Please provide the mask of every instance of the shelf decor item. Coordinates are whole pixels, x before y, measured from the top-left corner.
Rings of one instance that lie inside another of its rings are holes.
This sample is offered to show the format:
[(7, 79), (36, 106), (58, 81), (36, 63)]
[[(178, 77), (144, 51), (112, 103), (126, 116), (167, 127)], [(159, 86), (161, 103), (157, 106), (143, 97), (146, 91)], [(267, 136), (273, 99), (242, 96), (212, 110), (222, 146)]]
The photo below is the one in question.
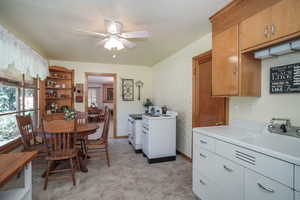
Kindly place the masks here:
[(134, 101), (134, 80), (132, 79), (122, 79), (122, 97), (123, 101)]
[(76, 114), (76, 112), (72, 109), (67, 109), (66, 111), (65, 109), (65, 114), (64, 119), (67, 120), (75, 120)]

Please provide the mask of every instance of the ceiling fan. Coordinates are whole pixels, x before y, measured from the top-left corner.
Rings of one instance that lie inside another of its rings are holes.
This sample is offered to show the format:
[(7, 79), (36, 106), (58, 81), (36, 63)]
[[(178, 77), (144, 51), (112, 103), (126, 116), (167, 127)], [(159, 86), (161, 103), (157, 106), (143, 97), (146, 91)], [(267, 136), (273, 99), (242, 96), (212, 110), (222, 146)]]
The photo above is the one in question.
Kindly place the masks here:
[(122, 32), (123, 26), (122, 22), (106, 19), (104, 21), (106, 28), (106, 33), (95, 32), (91, 31), (79, 30), (78, 31), (94, 37), (105, 38), (96, 44), (100, 45), (109, 50), (121, 50), (125, 48), (132, 48), (136, 46), (136, 44), (128, 40), (128, 39), (139, 38), (146, 38), (150, 37), (150, 36), (149, 32), (145, 31), (126, 32)]

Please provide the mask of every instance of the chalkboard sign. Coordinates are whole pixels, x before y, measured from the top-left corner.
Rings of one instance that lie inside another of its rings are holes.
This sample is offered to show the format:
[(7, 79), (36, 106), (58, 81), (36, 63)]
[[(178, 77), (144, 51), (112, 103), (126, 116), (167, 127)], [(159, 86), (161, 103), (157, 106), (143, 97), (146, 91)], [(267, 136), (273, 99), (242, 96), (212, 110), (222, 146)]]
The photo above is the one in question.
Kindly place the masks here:
[(300, 93), (300, 63), (295, 63), (297, 64), (292, 64), (288, 65), (273, 67), (270, 70), (270, 92), (271, 94), (292, 93)]

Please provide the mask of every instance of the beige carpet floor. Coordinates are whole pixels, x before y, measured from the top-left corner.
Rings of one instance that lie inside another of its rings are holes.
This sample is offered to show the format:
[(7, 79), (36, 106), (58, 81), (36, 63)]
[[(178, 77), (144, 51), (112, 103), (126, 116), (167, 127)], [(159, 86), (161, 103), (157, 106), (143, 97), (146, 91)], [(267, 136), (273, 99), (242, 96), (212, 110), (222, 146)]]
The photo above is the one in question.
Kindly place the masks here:
[(64, 179), (60, 180), (50, 180), (47, 191), (42, 190), (44, 180), (41, 175), (46, 165), (36, 164), (33, 165), (33, 200), (195, 200), (192, 190), (192, 167), (191, 163), (178, 156), (176, 161), (153, 164), (149, 165), (144, 157), (140, 154), (136, 154), (128, 143), (126, 139), (121, 140), (111, 140), (109, 149), (111, 158), (111, 168), (108, 167), (105, 160), (100, 158), (91, 160), (88, 163), (89, 173), (76, 172), (76, 179), (77, 185), (73, 186), (71, 180)]

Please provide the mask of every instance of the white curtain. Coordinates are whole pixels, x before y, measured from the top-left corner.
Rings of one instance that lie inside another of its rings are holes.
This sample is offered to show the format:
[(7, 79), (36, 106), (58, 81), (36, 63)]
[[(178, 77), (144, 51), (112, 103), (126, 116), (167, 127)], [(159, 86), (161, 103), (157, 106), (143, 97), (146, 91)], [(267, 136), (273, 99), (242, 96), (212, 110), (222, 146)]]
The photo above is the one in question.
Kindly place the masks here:
[[(25, 77), (36, 78), (38, 75), (42, 80), (46, 78), (48, 74), (48, 63), (46, 59), (45, 59), (36, 52), (14, 36), (14, 35), (10, 33), (4, 28), (0, 24), (0, 72), (2, 75), (8, 74), (10, 79), (12, 75), (19, 76), (19, 74), (25, 74)], [(14, 71), (17, 73), (10, 73)], [(17, 78), (19, 77), (14, 77)]]

